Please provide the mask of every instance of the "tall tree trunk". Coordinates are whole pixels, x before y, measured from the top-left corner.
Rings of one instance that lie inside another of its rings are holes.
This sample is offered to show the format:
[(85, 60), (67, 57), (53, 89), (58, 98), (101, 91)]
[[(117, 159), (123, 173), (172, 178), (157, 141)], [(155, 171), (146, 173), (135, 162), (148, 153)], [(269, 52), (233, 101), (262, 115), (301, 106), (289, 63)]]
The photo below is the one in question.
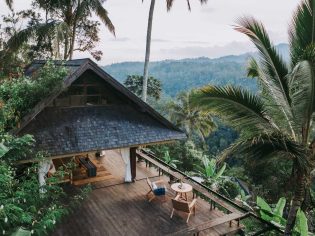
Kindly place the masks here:
[(148, 75), (148, 69), (150, 56), (151, 38), (152, 28), (153, 16), (154, 12), (155, 0), (151, 0), (150, 8), (149, 13), (148, 24), (147, 29), (146, 46), (145, 61), (144, 66), (143, 83), (142, 96), (142, 100), (146, 102), (147, 98), (147, 93)]
[(76, 20), (75, 20), (72, 31), (71, 41), (70, 43), (69, 56), (69, 60), (72, 60), (74, 48), (76, 33)]
[(298, 210), (302, 205), (306, 191), (306, 178), (305, 174), (299, 173), (299, 171), (298, 170), (297, 176), (295, 190), (293, 199), (288, 216), (286, 226), (284, 235), (286, 236), (290, 236), (292, 235), (292, 231), (295, 224), (296, 216)]
[(64, 60), (67, 60), (68, 56), (68, 45), (69, 41), (68, 36), (66, 36), (64, 46)]
[[(75, 41), (76, 35), (76, 30), (78, 18), (78, 14), (80, 13), (77, 12), (74, 17), (73, 24), (71, 40), (70, 44), (69, 55), (69, 59), (72, 60), (74, 48)], [(80, 3), (81, 1), (79, 0), (77, 4), (77, 10), (78, 12), (81, 6)]]
[(69, 34), (68, 28), (69, 30), (71, 25), (72, 19), (72, 9), (71, 0), (66, 7), (65, 16), (65, 20), (64, 20), (67, 25), (67, 31), (64, 44), (64, 60), (67, 60), (69, 56), (69, 38), (70, 32)]

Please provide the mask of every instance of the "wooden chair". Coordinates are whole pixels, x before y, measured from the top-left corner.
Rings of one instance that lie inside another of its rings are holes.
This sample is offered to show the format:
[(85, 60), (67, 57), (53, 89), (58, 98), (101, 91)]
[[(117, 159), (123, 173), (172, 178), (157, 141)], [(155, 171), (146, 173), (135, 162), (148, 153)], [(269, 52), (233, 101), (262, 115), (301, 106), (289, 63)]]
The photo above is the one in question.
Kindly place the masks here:
[(195, 216), (195, 207), (197, 200), (198, 199), (193, 199), (193, 201), (192, 202), (184, 201), (180, 200), (180, 195), (177, 195), (173, 200), (172, 198), (172, 203), (173, 207), (172, 212), (170, 218), (172, 218), (175, 210), (184, 212), (188, 214), (188, 216), (186, 222), (187, 223), (188, 223), (191, 213), (193, 212)]
[[(156, 186), (164, 184), (164, 181), (162, 180), (158, 180), (153, 182), (152, 183), (148, 177), (147, 179), (147, 184), (149, 185), (150, 189), (148, 193), (145, 195), (148, 197), (149, 201), (150, 202), (157, 197), (162, 197), (162, 200), (165, 201), (166, 201), (165, 194), (164, 192), (164, 195), (156, 195), (154, 185), (156, 185)], [(165, 191), (166, 193), (166, 188)], [(165, 186), (164, 187), (165, 189)]]

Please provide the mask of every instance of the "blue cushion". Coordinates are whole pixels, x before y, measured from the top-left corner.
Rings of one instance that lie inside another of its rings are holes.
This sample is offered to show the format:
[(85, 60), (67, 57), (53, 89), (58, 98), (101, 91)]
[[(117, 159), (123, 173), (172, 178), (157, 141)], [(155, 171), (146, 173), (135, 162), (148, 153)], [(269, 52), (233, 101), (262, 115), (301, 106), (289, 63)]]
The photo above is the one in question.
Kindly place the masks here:
[(161, 188), (157, 188), (153, 190), (153, 191), (156, 196), (160, 196), (165, 195), (165, 188), (163, 187), (159, 187)]

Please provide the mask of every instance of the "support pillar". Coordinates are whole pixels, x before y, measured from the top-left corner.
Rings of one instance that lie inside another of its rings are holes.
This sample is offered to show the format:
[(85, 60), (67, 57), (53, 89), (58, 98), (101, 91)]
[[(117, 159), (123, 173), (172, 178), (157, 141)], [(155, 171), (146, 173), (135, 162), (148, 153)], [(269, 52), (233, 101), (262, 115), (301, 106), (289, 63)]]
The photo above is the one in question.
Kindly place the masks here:
[(131, 173), (132, 181), (134, 182), (136, 178), (136, 153), (137, 147), (132, 147), (134, 148), (130, 148), (130, 159)]

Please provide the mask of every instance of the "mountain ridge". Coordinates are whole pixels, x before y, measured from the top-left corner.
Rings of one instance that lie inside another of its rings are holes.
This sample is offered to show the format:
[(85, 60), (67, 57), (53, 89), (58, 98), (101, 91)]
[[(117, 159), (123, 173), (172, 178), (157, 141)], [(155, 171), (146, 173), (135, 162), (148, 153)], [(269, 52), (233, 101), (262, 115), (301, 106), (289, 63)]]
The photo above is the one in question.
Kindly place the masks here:
[[(165, 95), (173, 97), (179, 92), (185, 90), (203, 86), (209, 84), (221, 86), (228, 85), (236, 85), (250, 90), (256, 93), (257, 89), (257, 81), (246, 78), (246, 66), (247, 62), (250, 57), (258, 58), (258, 52), (248, 52), (240, 55), (229, 55), (217, 58), (200, 57), (198, 58), (188, 58), (176, 60), (170, 59), (150, 62), (149, 72), (151, 76), (153, 76), (161, 81)], [(101, 67), (105, 70), (105, 71), (122, 83), (128, 75), (142, 75), (143, 69), (143, 62), (121, 62)], [(280, 44), (276, 46), (279, 52), (287, 62), (289, 59), (289, 55), (288, 44)]]

